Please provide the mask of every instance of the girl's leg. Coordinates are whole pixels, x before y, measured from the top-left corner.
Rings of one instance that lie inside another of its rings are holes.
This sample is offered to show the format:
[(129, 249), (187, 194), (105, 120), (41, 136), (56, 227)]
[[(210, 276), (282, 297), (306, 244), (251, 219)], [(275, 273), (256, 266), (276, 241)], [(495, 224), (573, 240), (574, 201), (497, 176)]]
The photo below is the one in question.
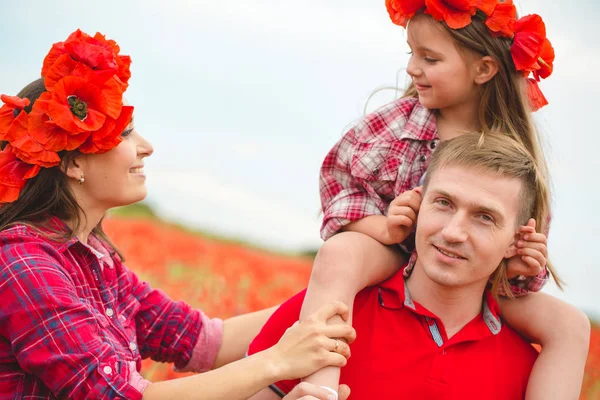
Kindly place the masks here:
[(548, 400), (575, 400), (579, 398), (589, 346), (591, 328), (589, 319), (584, 313), (572, 306), (552, 296), (542, 293), (531, 293), (513, 300), (503, 298), (500, 302), (502, 314), (508, 324), (521, 334), (542, 347), (541, 353), (535, 363), (528, 383), (526, 399), (531, 400), (543, 399)]
[[(352, 312), (354, 299), (357, 293), (364, 288), (378, 283), (393, 275), (405, 261), (405, 256), (396, 248), (383, 245), (374, 239), (364, 234), (356, 232), (342, 232), (330, 238), (320, 249), (315, 259), (310, 280), (300, 316), (301, 320), (316, 311), (321, 305), (334, 300), (340, 300), (347, 304), (351, 311), (348, 323), (351, 323)], [(335, 367), (327, 367), (304, 379), (311, 383), (332, 388), (338, 388), (340, 369)], [(340, 316), (336, 316), (327, 323), (344, 323)]]

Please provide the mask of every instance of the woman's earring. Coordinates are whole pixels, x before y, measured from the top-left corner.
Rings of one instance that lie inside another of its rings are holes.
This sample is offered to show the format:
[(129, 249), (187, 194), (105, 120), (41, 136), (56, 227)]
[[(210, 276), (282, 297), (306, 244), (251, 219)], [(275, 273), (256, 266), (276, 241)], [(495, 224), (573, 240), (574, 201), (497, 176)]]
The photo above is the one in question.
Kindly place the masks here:
[(79, 180), (78, 181), (79, 185), (83, 185), (83, 184), (85, 181), (84, 175), (82, 173), (81, 176)]

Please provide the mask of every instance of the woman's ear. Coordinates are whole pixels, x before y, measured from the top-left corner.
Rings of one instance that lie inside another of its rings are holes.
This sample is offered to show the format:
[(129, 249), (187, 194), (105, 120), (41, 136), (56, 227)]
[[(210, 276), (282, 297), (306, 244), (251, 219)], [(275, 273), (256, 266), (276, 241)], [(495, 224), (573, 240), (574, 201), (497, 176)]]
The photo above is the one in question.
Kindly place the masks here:
[(68, 177), (77, 181), (78, 181), (84, 176), (83, 165), (85, 164), (83, 155), (80, 155), (67, 161), (69, 163), (65, 167), (65, 172)]
[(489, 81), (497, 74), (499, 69), (498, 65), (494, 59), (490, 56), (483, 56), (476, 62), (475, 69), (475, 83), (479, 85), (483, 85)]

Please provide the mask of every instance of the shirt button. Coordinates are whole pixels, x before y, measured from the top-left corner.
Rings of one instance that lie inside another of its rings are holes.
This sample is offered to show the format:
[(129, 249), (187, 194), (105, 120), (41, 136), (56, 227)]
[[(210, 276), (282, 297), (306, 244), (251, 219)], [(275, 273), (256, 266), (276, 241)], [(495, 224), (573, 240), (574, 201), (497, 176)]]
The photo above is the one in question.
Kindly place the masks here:
[(380, 169), (378, 168), (376, 168), (372, 170), (373, 175), (378, 175), (380, 171)]
[(130, 342), (129, 347), (131, 351), (133, 351), (137, 350), (137, 346), (136, 343), (132, 342)]
[(424, 155), (422, 155), (419, 160), (422, 162), (425, 162), (427, 159), (428, 158)]
[(111, 375), (112, 373), (112, 368), (110, 366), (106, 366), (103, 368), (103, 372), (107, 375)]
[(430, 148), (433, 149), (435, 149), (437, 145), (437, 142), (433, 141), (430, 143)]
[(108, 317), (112, 317), (114, 314), (114, 312), (112, 308), (107, 308), (105, 313)]

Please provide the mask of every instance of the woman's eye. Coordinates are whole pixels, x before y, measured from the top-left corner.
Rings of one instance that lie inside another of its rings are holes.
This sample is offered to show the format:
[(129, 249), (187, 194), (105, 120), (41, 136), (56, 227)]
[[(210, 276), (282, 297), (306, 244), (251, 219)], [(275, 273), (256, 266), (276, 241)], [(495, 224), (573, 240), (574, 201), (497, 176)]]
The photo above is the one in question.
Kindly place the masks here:
[(125, 138), (126, 137), (130, 135), (132, 133), (133, 129), (134, 128), (130, 128), (126, 129), (126, 130), (122, 132), (121, 137)]

